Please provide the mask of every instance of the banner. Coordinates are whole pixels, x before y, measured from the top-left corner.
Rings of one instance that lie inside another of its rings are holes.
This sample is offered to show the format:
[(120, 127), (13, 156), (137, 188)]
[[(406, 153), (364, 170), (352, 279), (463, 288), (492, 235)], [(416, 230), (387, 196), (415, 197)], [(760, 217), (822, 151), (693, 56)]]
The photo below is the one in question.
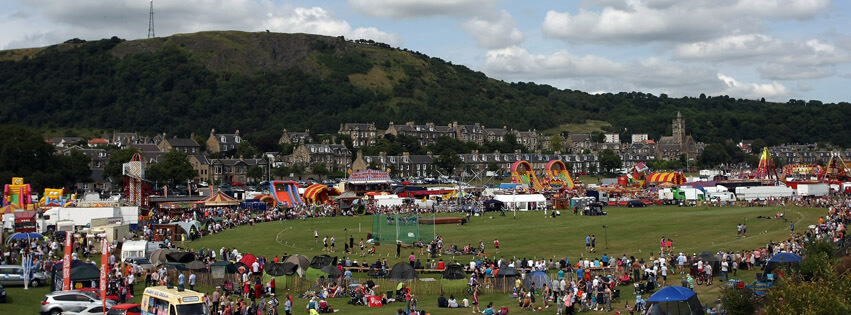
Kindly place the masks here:
[(99, 286), (100, 292), (100, 296), (102, 300), (104, 312), (107, 310), (106, 305), (106, 294), (108, 285), (107, 280), (108, 282), (108, 266), (109, 246), (107, 241), (105, 237), (101, 241), (102, 245), (101, 258), (100, 283)]
[(70, 276), (71, 263), (72, 241), (71, 231), (66, 231), (65, 247), (64, 252), (62, 275), (63, 275), (63, 291), (71, 289)]

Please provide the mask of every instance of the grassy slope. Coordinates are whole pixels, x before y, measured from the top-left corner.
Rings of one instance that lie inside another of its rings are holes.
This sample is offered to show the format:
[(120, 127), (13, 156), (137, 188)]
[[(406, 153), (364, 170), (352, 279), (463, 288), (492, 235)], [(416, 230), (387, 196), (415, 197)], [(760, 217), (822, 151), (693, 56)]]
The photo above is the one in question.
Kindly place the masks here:
[(605, 127), (611, 127), (611, 124), (609, 122), (597, 120), (586, 120), (585, 124), (565, 124), (552, 128), (541, 131), (545, 134), (558, 134), (562, 132), (567, 132), (570, 134), (589, 134), (596, 131), (603, 132)]
[[(476, 217), (470, 225), (437, 225), (437, 233), (443, 236), (448, 244), (467, 244), (483, 238), (490, 252), (494, 236), (500, 239), (505, 257), (567, 257), (574, 261), (584, 254), (584, 236), (592, 232), (598, 236), (598, 254), (605, 252), (618, 256), (625, 254), (648, 258), (648, 252), (657, 248), (658, 239), (663, 236), (673, 238), (676, 251), (700, 252), (704, 251), (753, 249), (770, 241), (779, 241), (788, 236), (788, 223), (775, 220), (757, 219), (756, 216), (772, 216), (778, 211), (782, 211), (799, 226), (806, 226), (816, 221), (824, 210), (808, 208), (711, 208), (707, 207), (685, 208), (669, 206), (638, 209), (608, 207), (609, 216), (587, 217), (564, 214), (556, 219), (545, 218), (542, 213), (517, 212), (517, 219), (513, 219), (510, 212), (507, 217)], [(298, 253), (310, 256), (321, 254), (320, 247), (312, 240), (312, 229), (318, 229), (321, 235), (336, 235), (341, 252), (343, 238), (351, 234), (356, 235), (356, 242), (371, 230), (372, 216), (364, 216), (356, 218), (336, 218), (266, 223), (234, 229), (187, 244), (196, 249), (203, 248), (237, 247), (242, 251), (269, 256)], [(7, 288), (11, 301), (1, 308), (12, 313), (33, 313), (47, 289), (43, 287), (26, 292), (21, 288)], [(419, 304), (433, 314), (460, 314), (463, 310), (440, 310), (433, 307), (436, 296), (421, 296)], [(483, 295), (482, 302), (494, 301), (496, 305), (514, 306), (513, 300), (501, 294)], [(344, 313), (367, 314), (370, 309), (350, 307), (341, 299), (331, 301), (332, 306), (342, 308)], [(709, 302), (718, 294), (717, 286), (697, 288), (704, 304)], [(735, 237), (735, 226), (746, 219), (751, 236), (745, 239)], [(631, 288), (622, 287), (623, 295), (617, 309), (622, 309), (624, 301), (634, 299)], [(393, 263), (394, 246), (378, 246), (379, 256), (392, 255), (389, 259)], [(750, 282), (754, 277), (754, 272), (740, 272), (739, 278)], [(608, 225), (609, 250), (605, 249), (605, 237), (601, 225)], [(296, 299), (296, 310), (300, 311), (307, 301)], [(462, 257), (447, 257), (443, 259), (457, 259), (466, 262)], [(674, 283), (679, 279), (668, 279)], [(400, 305), (392, 305), (393, 310)]]

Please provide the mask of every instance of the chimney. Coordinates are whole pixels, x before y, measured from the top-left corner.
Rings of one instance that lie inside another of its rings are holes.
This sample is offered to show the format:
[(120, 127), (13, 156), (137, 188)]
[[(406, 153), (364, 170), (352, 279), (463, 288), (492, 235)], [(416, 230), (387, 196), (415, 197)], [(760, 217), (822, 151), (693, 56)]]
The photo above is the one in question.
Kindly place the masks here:
[(431, 151), (427, 151), (426, 154), (428, 156), (431, 158), (433, 157), (433, 152)]
[(403, 152), (402, 156), (406, 158), (408, 158), (410, 156), (409, 152)]
[(190, 134), (190, 138), (193, 139), (195, 138), (195, 136), (194, 132), (191, 132)]
[(238, 129), (235, 131), (235, 135), (237, 135), (237, 137), (240, 133)]

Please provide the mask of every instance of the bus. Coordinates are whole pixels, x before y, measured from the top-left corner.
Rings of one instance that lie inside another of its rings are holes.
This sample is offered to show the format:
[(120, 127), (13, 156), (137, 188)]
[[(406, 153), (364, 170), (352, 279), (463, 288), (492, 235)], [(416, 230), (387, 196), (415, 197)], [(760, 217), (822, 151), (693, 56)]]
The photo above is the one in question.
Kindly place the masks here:
[(208, 307), (204, 302), (204, 297), (202, 293), (189, 290), (179, 290), (173, 287), (159, 286), (145, 288), (141, 303), (142, 315), (192, 315), (196, 314), (203, 315), (210, 315), (211, 313)]

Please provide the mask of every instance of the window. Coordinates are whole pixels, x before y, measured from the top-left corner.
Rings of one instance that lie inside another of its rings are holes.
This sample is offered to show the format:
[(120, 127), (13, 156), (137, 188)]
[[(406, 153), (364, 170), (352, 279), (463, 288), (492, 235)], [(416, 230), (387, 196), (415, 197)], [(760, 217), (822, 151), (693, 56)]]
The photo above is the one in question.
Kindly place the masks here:
[(226, 138), (225, 136), (221, 136), (220, 139), (221, 143), (226, 143), (227, 141), (226, 142)]

